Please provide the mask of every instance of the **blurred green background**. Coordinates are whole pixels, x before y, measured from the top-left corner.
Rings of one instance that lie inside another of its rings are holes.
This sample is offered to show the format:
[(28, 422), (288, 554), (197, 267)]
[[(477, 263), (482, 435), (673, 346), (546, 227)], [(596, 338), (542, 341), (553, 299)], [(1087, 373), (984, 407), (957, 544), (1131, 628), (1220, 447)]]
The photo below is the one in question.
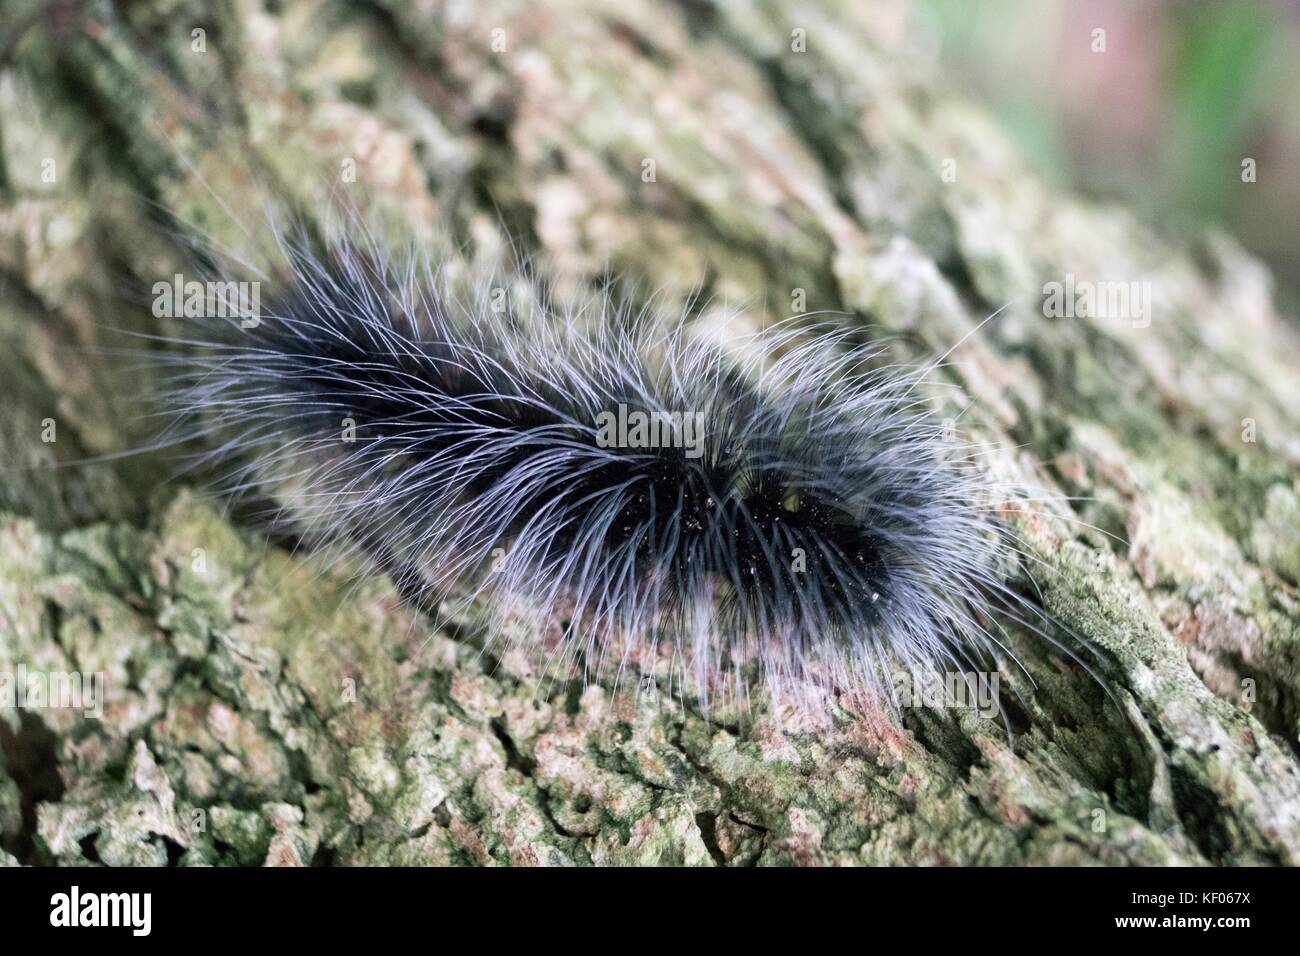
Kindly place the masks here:
[[(1143, 216), (1177, 229), (1207, 222), (1220, 223), (1273, 268), (1281, 301), (1294, 315), (1300, 306), (1300, 41), (1300, 0), (916, 0), (916, 14), (934, 43), (940, 65), (949, 83), (986, 102), (1047, 179), (1087, 195), (1129, 203)], [(1256, 183), (1242, 182), (1242, 161), (1255, 160)], [(1105, 29), (1105, 52), (1094, 52), (1094, 29)]]

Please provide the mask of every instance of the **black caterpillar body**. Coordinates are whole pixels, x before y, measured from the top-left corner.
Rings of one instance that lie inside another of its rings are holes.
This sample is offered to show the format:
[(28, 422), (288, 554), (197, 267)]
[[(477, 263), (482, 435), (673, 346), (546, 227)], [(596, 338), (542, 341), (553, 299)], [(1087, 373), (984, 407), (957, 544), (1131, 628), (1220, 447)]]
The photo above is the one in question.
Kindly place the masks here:
[(447, 600), (472, 601), (486, 590), (499, 610), (526, 608), (563, 635), (546, 652), (592, 668), (614, 648), (620, 658), (669, 655), (704, 701), (726, 683), (746, 689), (757, 676), (778, 696), (808, 688), (852, 690), (888, 700), (892, 673), (930, 674), (966, 664), (996, 643), (991, 610), (1010, 596), (997, 569), (1011, 546), (990, 505), (996, 490), (952, 443), (916, 392), (921, 373), (873, 366), (874, 352), (848, 344), (848, 333), (788, 324), (726, 345), (694, 335), (680, 319), (618, 306), (602, 295), (565, 310), (532, 291), (506, 309), (501, 287), (489, 280), (467, 290), (420, 262), (397, 265), (344, 240), (322, 253), (281, 247), (289, 267), (260, 315), (200, 322), (172, 383), (181, 410), (201, 422), (209, 459), (222, 463), (230, 490), (271, 490), (297, 525), (362, 548)]

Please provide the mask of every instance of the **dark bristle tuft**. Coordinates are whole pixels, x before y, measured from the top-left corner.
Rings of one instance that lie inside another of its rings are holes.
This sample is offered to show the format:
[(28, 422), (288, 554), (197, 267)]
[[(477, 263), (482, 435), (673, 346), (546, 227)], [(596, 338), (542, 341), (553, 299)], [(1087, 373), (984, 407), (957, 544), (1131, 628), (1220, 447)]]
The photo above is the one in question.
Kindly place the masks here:
[[(599, 657), (616, 644), (622, 656), (657, 646), (684, 662), (701, 696), (751, 663), (777, 694), (799, 686), (838, 687), (888, 699), (891, 670), (932, 673), (987, 649), (990, 596), (1005, 592), (993, 569), (1008, 543), (985, 506), (989, 491), (948, 443), (916, 392), (919, 375), (871, 368), (872, 353), (847, 346), (845, 333), (782, 327), (727, 347), (695, 337), (677, 320), (648, 311), (633, 317), (602, 299), (563, 311), (536, 293), (522, 315), (501, 312), (491, 281), (467, 293), (429, 269), (396, 269), (344, 242), (318, 256), (286, 250), (289, 278), (254, 323), (205, 323), (208, 347), (189, 356), (175, 387), (182, 411), (196, 414), (209, 437), (207, 458), (227, 465), (228, 490), (271, 489), (296, 522), (329, 539), (358, 546), (464, 603), (488, 592), (497, 610), (525, 606), (565, 626), (565, 657)], [(667, 415), (652, 441), (604, 441), (611, 424)]]

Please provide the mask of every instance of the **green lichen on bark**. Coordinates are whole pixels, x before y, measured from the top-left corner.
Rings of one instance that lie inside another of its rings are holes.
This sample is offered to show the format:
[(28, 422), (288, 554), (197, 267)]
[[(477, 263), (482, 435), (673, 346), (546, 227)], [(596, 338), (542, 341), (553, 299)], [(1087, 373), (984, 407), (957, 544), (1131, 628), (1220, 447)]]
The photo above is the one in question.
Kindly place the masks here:
[[(818, 3), (790, 18), (782, 4), (421, 4), (177, 2), (20, 4), (0, 51), (0, 378), (6, 403), (0, 444), (0, 669), (103, 672), (107, 699), (100, 719), (61, 709), (0, 713), (0, 862), (300, 864), (1289, 863), (1300, 857), (1300, 505), (1300, 343), (1273, 305), (1267, 274), (1222, 234), (1161, 235), (1120, 209), (1084, 202), (1044, 186), (978, 111), (941, 88), (894, 4)], [(1046, 609), (1092, 642), (1113, 700), (1076, 664), (1020, 633), (1001, 677), (1015, 731), (952, 709), (909, 709), (902, 722), (845, 701), (828, 733), (761, 709), (751, 722), (648, 703), (609, 681), (554, 683), (511, 656), (486, 656), (480, 618), (434, 623), (412, 610), (382, 577), (294, 553), (182, 488), (156, 488), (165, 466), (155, 457), (72, 464), (144, 440), (132, 373), (105, 351), (116, 329), (152, 331), (149, 309), (121, 300), (125, 281), (169, 278), (184, 262), (177, 238), (140, 197), (174, 211), (181, 231), (228, 238), (237, 229), (216, 196), (248, 223), (265, 194), (310, 219), (331, 204), (346, 160), (357, 164), (356, 193), (401, 235), (489, 250), (515, 238), (564, 286), (613, 270), (683, 301), (699, 288), (758, 319), (787, 311), (793, 295), (888, 336), (905, 362), (948, 349), (998, 306), (1012, 305), (953, 354), (935, 404), (988, 446), (991, 469), (1079, 501), (1008, 511), (1033, 555)], [(1155, 293), (1150, 323), (1044, 317), (1040, 289), (1066, 275), (1148, 281)], [(46, 418), (57, 423), (58, 442), (41, 441)]]

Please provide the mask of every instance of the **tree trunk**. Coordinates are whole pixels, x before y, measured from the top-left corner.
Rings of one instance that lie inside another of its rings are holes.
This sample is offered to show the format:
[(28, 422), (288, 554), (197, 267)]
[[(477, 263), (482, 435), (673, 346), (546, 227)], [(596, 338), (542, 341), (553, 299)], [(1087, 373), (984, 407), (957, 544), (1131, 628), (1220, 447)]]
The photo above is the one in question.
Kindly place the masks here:
[[(1162, 235), (1120, 209), (1086, 202), (1043, 184), (981, 112), (942, 87), (900, 5), (890, 2), (748, 3), (440, 3), (223, 0), (133, 3), (9, 0), (0, 40), (0, 389), (0, 671), (103, 673), (103, 716), (65, 708), (0, 709), (0, 858), (11, 862), (200, 863), (937, 863), (1296, 863), (1300, 856), (1300, 482), (1300, 341), (1273, 306), (1269, 275), (1223, 234)], [(1027, 668), (1000, 673), (1011, 728), (948, 707), (906, 709), (901, 719), (844, 704), (828, 734), (761, 711), (753, 722), (704, 719), (694, 707), (649, 709), (607, 683), (550, 685), (519, 661), (481, 656), (476, 622), (437, 627), (403, 603), (385, 577), (326, 573), (163, 476), (157, 455), (77, 463), (142, 441), (136, 376), (109, 352), (118, 330), (149, 330), (149, 305), (122, 301), (128, 282), (169, 279), (184, 260), (182, 239), (157, 209), (220, 241), (236, 217), (252, 222), (263, 190), (313, 223), (350, 188), (400, 233), (486, 246), (512, 238), (562, 284), (625, 275), (671, 300), (737, 303), (756, 320), (825, 309), (891, 340), (901, 361), (944, 353), (999, 306), (1010, 306), (952, 353), (934, 400), (980, 442), (1001, 474), (1078, 500), (1009, 512), (1035, 560), (1044, 608), (1095, 646), (1089, 659), (1114, 697), (1076, 663), (1026, 634), (1010, 644)], [(1117, 281), (1136, 296), (1118, 312), (1054, 294)]]

